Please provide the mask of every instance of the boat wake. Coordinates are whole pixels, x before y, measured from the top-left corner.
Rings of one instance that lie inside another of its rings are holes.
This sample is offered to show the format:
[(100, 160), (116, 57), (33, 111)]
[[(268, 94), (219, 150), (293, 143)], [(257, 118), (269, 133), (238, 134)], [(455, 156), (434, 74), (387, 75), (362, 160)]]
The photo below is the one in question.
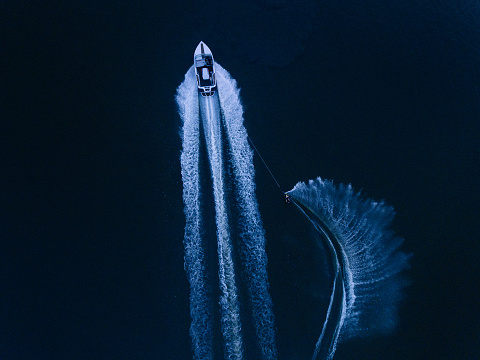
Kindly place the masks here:
[(335, 353), (337, 341), (355, 337), (391, 332), (396, 325), (397, 311), (403, 288), (407, 283), (402, 273), (408, 266), (409, 255), (399, 250), (403, 239), (396, 236), (390, 228), (394, 215), (394, 209), (383, 202), (378, 202), (365, 198), (359, 193), (355, 193), (350, 185), (334, 185), (332, 181), (328, 181), (318, 178), (307, 183), (298, 183), (288, 194), (297, 207), (301, 210), (320, 234), (329, 255), (334, 274), (333, 281), (333, 289), (324, 325), (316, 346), (313, 359), (332, 359)]
[[(183, 148), (181, 158), (184, 200), (186, 221), (184, 241), (185, 249), (185, 266), (191, 286), (190, 307), (192, 322), (190, 330), (195, 358), (200, 359), (210, 359), (222, 357), (230, 359), (252, 358), (277, 359), (271, 297), (268, 291), (267, 262), (264, 231), (255, 194), (253, 154), (248, 144), (246, 131), (243, 125), (243, 112), (236, 83), (224, 69), (216, 63), (217, 93), (207, 97), (198, 95), (193, 66), (187, 73), (184, 81), (178, 89), (176, 99), (183, 124), (182, 135)], [(208, 220), (203, 215), (211, 205), (205, 192), (212, 192), (215, 217), (215, 232), (208, 233)], [(209, 166), (202, 167), (202, 143), (205, 147)], [(208, 254), (213, 242), (217, 243), (216, 259)], [(215, 321), (216, 304), (219, 304), (219, 322)]]
[[(220, 65), (216, 64), (216, 92), (198, 93), (195, 69), (192, 65), (177, 91), (176, 101), (183, 125), (181, 134), (183, 146), (181, 158), (184, 209), (186, 221), (184, 234), (185, 268), (190, 284), (190, 312), (192, 320), (190, 330), (195, 359), (277, 359), (274, 320), (267, 273), (266, 239), (255, 193), (253, 155), (243, 123), (243, 111), (236, 82)], [(351, 186), (337, 185), (319, 178), (306, 184), (301, 182), (286, 194), (308, 219), (321, 238), (320, 248), (325, 249), (328, 263), (324, 268), (333, 270), (332, 291), (323, 327), (319, 324), (319, 338), (315, 347), (313, 359), (332, 359), (339, 340), (391, 331), (395, 327), (397, 310), (402, 288), (407, 284), (402, 273), (408, 265), (409, 256), (399, 250), (403, 240), (395, 235), (389, 228), (394, 215), (394, 209), (382, 202), (375, 202), (354, 192)]]

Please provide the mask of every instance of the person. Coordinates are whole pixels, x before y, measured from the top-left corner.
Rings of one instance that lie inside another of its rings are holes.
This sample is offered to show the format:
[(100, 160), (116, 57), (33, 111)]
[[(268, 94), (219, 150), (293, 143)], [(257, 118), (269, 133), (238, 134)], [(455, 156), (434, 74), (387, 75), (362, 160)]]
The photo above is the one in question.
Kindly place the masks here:
[(290, 204), (291, 203), (291, 199), (289, 195), (286, 193), (284, 193), (285, 198), (285, 202), (286, 204)]

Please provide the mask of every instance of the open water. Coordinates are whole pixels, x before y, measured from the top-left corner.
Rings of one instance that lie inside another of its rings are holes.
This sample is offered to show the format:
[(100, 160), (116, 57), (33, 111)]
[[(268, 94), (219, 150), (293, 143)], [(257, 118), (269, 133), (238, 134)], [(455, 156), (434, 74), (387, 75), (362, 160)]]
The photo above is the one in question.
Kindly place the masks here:
[[(402, 251), (413, 254), (406, 274), (410, 282), (399, 303), (393, 332), (338, 342), (334, 359), (471, 359), (480, 358), (477, 278), (480, 273), (478, 258), (480, 154), (480, 8), (476, 1), (342, 1), (338, 2), (250, 0), (236, 4), (220, 2), (1, 1), (0, 56), (2, 74), (0, 118), (0, 358), (10, 359), (193, 359), (189, 280), (184, 267), (185, 219), (180, 155), (182, 150), (181, 123), (175, 96), (193, 60), (193, 52), (200, 39), (207, 43), (217, 60), (238, 83), (245, 129), (286, 192), (298, 182), (320, 177), (349, 185), (375, 201), (383, 200), (397, 212), (390, 228), (403, 239)], [(315, 235), (306, 219), (295, 208), (283, 205), (283, 197), (258, 157), (253, 157), (255, 193), (265, 235), (269, 289), (274, 317), (275, 345), (279, 359), (310, 359), (319, 336), (330, 297), (326, 254), (312, 246)], [(215, 223), (202, 231), (215, 233)]]

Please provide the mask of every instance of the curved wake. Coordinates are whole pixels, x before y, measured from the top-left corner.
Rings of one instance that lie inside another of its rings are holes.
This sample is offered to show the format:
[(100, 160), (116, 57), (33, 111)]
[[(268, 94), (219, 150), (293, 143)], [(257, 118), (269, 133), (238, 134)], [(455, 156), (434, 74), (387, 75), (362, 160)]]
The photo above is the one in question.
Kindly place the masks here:
[(398, 249), (404, 240), (394, 235), (390, 227), (394, 214), (394, 209), (383, 202), (378, 202), (362, 197), (360, 193), (355, 193), (350, 185), (334, 185), (332, 181), (327, 181), (319, 178), (306, 183), (299, 183), (288, 193), (296, 204), (306, 215), (317, 230), (322, 234), (334, 265), (335, 273), (332, 295), (325, 323), (315, 350), (314, 359), (333, 358), (338, 339), (345, 339), (357, 336), (365, 336), (378, 333), (388, 333), (395, 327), (397, 309), (401, 296), (401, 290), (407, 284), (401, 273), (408, 267), (409, 256)]

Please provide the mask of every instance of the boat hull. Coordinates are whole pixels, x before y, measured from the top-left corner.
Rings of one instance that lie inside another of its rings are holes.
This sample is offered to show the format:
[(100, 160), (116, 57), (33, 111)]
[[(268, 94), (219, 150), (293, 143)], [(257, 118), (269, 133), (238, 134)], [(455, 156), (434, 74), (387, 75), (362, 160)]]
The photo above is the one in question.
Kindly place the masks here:
[(215, 74), (215, 64), (212, 52), (206, 44), (202, 40), (198, 45), (194, 53), (194, 61), (195, 73), (197, 81), (198, 92), (203, 96), (213, 96), (217, 89)]

